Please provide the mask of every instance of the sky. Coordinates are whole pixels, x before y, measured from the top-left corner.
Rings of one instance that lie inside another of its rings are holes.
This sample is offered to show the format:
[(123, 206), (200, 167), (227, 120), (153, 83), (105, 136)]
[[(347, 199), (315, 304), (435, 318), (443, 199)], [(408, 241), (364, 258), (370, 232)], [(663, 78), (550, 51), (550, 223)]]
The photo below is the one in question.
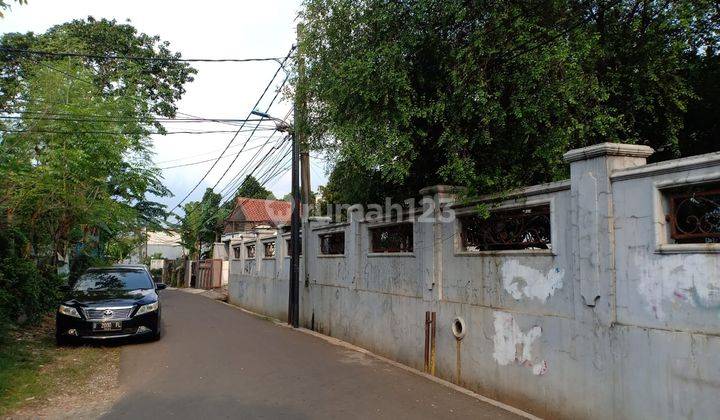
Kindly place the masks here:
[[(295, 40), (299, 0), (230, 1), (212, 0), (203, 2), (180, 0), (125, 0), (121, 1), (91, 0), (29, 0), (27, 5), (13, 4), (0, 21), (0, 32), (44, 32), (53, 25), (88, 17), (115, 19), (119, 22), (129, 21), (141, 32), (169, 41), (171, 50), (181, 52), (184, 58), (248, 58), (285, 56)], [(199, 71), (193, 82), (186, 84), (186, 93), (177, 105), (180, 112), (202, 117), (242, 119), (246, 117), (277, 69), (276, 62), (253, 62), (249, 63), (191, 63)], [(163, 168), (217, 158), (231, 139), (232, 133), (153, 136), (156, 166)], [(270, 132), (264, 130), (248, 142), (248, 151), (241, 153), (224, 178), (219, 179), (234, 158), (223, 158), (187, 201), (198, 200), (206, 188), (219, 183), (216, 191), (222, 189), (248, 162), (259, 149), (258, 160), (271, 148), (250, 149), (263, 143)], [(213, 162), (163, 170), (164, 183), (175, 196), (159, 200), (171, 207), (178, 203), (209, 169)], [(233, 130), (237, 127), (215, 123), (189, 124), (167, 124), (168, 131)], [(265, 186), (280, 198), (290, 191), (290, 170)], [(326, 182), (325, 163), (311, 158), (311, 183), (313, 190)], [(274, 104), (269, 113), (283, 118), (292, 108), (288, 100)], [(234, 157), (249, 133), (241, 133), (228, 151)], [(273, 95), (268, 94), (258, 107), (264, 111)]]

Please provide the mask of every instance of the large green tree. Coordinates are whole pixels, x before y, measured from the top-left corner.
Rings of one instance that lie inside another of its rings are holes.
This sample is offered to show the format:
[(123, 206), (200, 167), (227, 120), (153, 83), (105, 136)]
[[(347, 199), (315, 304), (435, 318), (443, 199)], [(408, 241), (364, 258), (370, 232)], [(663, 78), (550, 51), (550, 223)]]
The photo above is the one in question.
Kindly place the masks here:
[[(78, 58), (87, 68), (94, 70), (86, 76), (105, 97), (123, 96), (135, 98), (131, 116), (152, 125), (161, 132), (164, 128), (154, 120), (156, 116), (175, 117), (176, 103), (185, 92), (184, 84), (192, 81), (196, 71), (188, 63), (174, 60), (181, 57), (179, 53), (172, 52), (169, 48), (169, 43), (156, 36), (139, 33), (131, 24), (120, 24), (113, 20), (89, 18), (82, 20), (76, 20), (53, 27), (43, 34), (27, 33), (5, 33), (0, 40), (0, 111), (16, 110), (25, 106), (23, 95), (25, 76), (39, 66), (52, 66), (54, 61), (63, 60), (62, 56), (51, 56), (29, 53), (28, 51), (53, 53), (62, 52), (78, 53), (86, 56)], [(107, 59), (114, 55), (144, 58), (144, 60)]]
[[(23, 256), (55, 257), (69, 251), (82, 256), (103, 256), (111, 247), (114, 255), (123, 254), (111, 245), (113, 240), (126, 242), (146, 230), (162, 229), (165, 208), (150, 197), (170, 194), (160, 181), (158, 171), (151, 163), (150, 133), (164, 131), (156, 118), (175, 116), (175, 103), (184, 93), (184, 83), (190, 82), (195, 71), (186, 63), (175, 60), (180, 55), (170, 51), (168, 43), (139, 32), (131, 25), (108, 20), (96, 20), (91, 17), (55, 26), (44, 33), (8, 33), (0, 36), (0, 110), (4, 115), (0, 122), (0, 228), (18, 232), (25, 242)], [(107, 58), (114, 55), (138, 57), (144, 59), (123, 59)]]
[[(36, 256), (66, 255), (72, 244), (104, 246), (116, 236), (136, 231), (145, 226), (158, 226), (164, 214), (155, 204), (146, 200), (146, 193), (167, 194), (159, 179), (159, 171), (151, 165), (149, 141), (141, 124), (134, 120), (114, 120), (119, 116), (131, 114), (135, 106), (132, 96), (104, 97), (96, 87), (85, 84), (81, 80), (89, 76), (90, 70), (71, 60), (55, 63), (62, 73), (40, 66), (25, 76), (23, 97), (28, 100), (19, 119), (5, 124), (5, 132), (0, 139), (0, 191), (0, 205), (7, 223), (24, 232)], [(100, 255), (104, 249), (95, 249)], [(44, 117), (48, 115), (63, 117)]]
[[(184, 247), (191, 250), (190, 254), (191, 258), (197, 258), (198, 254), (202, 254), (203, 248), (214, 243), (222, 232), (222, 223), (231, 210), (220, 206), (222, 198), (220, 194), (214, 192), (211, 188), (207, 188), (201, 200), (189, 202), (183, 206), (184, 214), (180, 219), (179, 228), (182, 243)], [(201, 255), (201, 257), (207, 257), (207, 255)]]
[(381, 176), (387, 196), (414, 196), (421, 187), (442, 182), (463, 185), (478, 193), (564, 178), (568, 172), (560, 157), (569, 149), (607, 141), (650, 145), (660, 151), (656, 158), (678, 157), (682, 151), (695, 153), (719, 150), (718, 130), (688, 116), (688, 109), (700, 109), (708, 116), (715, 97), (705, 93), (707, 85), (718, 86), (717, 51), (720, 27), (718, 2), (707, 0), (520, 0), (502, 1), (416, 0), (403, 2), (335, 0), (305, 0), (303, 13), (304, 25), (298, 49), (306, 60), (306, 78), (295, 87), (308, 101), (308, 123), (312, 147), (331, 152), (343, 163), (335, 171), (351, 168), (359, 175), (337, 174), (330, 177), (345, 182), (328, 187), (358, 201), (363, 199), (362, 183)]

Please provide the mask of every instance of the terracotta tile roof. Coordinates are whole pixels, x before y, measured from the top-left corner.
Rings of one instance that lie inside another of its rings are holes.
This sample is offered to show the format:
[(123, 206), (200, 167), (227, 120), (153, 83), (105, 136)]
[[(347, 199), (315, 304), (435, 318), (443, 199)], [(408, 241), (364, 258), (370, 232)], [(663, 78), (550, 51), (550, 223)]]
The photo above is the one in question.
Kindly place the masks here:
[[(235, 210), (227, 220), (233, 220), (253, 222), (266, 222), (276, 226), (280, 224), (289, 224), (291, 219), (291, 205), (288, 201), (274, 200), (255, 199), (238, 197), (236, 203)], [(242, 212), (242, 215), (238, 214), (238, 211)]]

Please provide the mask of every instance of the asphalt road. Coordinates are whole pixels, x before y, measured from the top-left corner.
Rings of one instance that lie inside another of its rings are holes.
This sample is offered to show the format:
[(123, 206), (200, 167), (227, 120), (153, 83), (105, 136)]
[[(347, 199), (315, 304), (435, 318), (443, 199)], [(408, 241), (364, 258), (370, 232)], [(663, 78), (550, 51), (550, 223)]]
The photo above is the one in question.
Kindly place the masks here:
[(161, 341), (125, 345), (121, 351), (120, 380), (124, 395), (103, 418), (112, 419), (172, 418), (191, 419), (234, 418), (298, 419), (366, 419), (370, 418), (411, 419), (471, 418), (476, 419), (518, 418), (513, 414), (363, 354), (333, 345), (319, 338), (256, 318), (230, 306), (199, 296), (170, 290), (162, 292), (164, 333)]

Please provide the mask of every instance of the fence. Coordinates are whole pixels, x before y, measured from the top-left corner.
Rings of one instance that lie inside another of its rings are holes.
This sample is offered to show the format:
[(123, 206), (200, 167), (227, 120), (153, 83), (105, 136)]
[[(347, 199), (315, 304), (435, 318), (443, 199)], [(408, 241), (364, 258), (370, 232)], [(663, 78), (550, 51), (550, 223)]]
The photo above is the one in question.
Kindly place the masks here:
[(219, 288), (222, 284), (222, 275), (223, 259), (207, 259), (205, 260), (200, 260), (197, 266), (197, 281), (196, 288), (206, 289)]
[[(301, 263), (301, 323), (306, 327), (341, 339), (546, 418), (714, 418), (720, 410), (720, 195), (720, 153), (647, 165), (646, 160), (653, 150), (640, 146), (603, 144), (568, 152), (565, 157), (571, 168), (571, 180), (525, 188), (499, 197), (485, 197), (473, 203), (456, 203), (453, 188), (438, 186), (421, 191), (435, 203), (429, 222), (387, 221), (352, 217), (349, 223), (335, 224), (314, 220), (306, 229), (307, 277)], [(230, 300), (248, 309), (282, 319), (286, 319), (289, 263), (286, 236), (266, 232), (231, 243)], [(489, 206), (490, 218), (477, 218), (477, 204)]]

